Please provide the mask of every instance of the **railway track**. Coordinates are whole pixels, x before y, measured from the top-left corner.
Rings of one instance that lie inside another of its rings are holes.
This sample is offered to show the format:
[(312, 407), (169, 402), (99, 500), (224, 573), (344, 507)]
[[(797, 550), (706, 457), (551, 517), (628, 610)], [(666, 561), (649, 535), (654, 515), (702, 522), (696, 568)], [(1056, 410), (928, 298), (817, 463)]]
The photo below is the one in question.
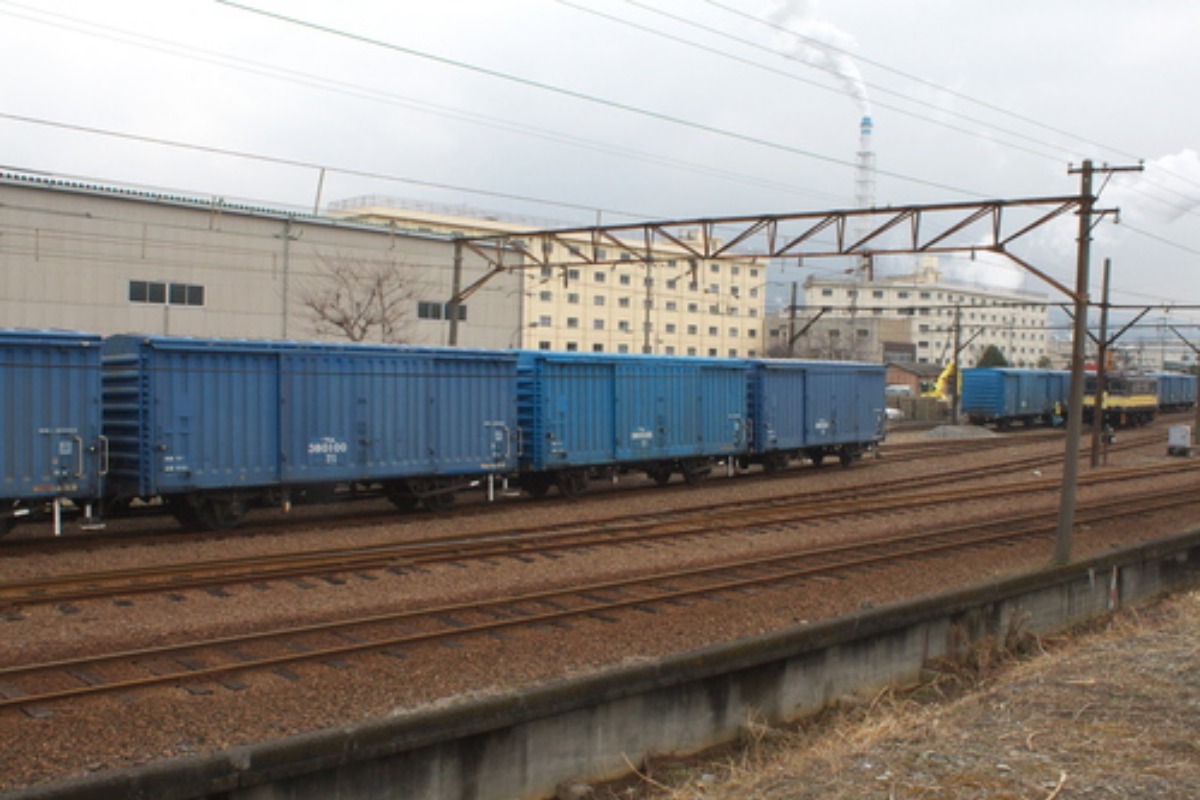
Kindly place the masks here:
[[(824, 519), (925, 509), (938, 505), (1058, 490), (1058, 482), (1047, 479), (983, 486), (968, 490), (960, 486), (915, 493), (911, 490), (947, 482), (924, 477), (907, 479), (903, 484), (908, 493), (895, 494), (896, 485), (849, 488), (842, 491), (710, 505), (702, 508), (610, 517), (585, 523), (557, 524), (518, 532), (492, 533), (423, 542), (406, 542), (351, 549), (340, 548), (71, 574), (0, 583), (0, 609), (124, 597), (139, 594), (170, 592), (387, 569), (407, 569), (439, 563), (502, 557), (515, 558), (586, 547), (612, 546), (781, 525), (801, 524)], [(1188, 461), (1168, 465), (1089, 473), (1079, 480), (1083, 487), (1199, 471)], [(980, 469), (977, 476), (993, 474)]]
[[(764, 590), (894, 563), (1000, 544), (1054, 532), (1057, 522), (1056, 512), (1034, 512), (945, 527), (939, 530), (892, 535), (837, 545), (807, 548), (686, 569), (665, 570), (652, 574), (412, 610), (145, 648), (0, 668), (0, 709), (20, 708), (33, 715), (46, 714), (49, 704), (85, 697), (179, 685), (210, 693), (215, 683), (234, 691), (245, 687), (238, 676), (317, 662), (346, 668), (345, 658), (378, 652), (402, 657), (423, 644), (534, 626), (559, 625), (587, 618), (615, 621), (614, 615), (630, 609), (657, 607), (738, 592)], [(1119, 498), (1085, 504), (1076, 516), (1080, 523), (1099, 522), (1197, 503), (1194, 486), (1144, 494), (1136, 505)]]

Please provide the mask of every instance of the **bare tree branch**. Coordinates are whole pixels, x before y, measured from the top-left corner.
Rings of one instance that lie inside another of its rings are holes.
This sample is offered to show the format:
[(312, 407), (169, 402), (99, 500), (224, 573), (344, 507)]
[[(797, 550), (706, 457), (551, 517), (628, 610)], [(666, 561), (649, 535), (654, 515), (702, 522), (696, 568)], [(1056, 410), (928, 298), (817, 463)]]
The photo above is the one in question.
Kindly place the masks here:
[(317, 254), (319, 273), (302, 291), (299, 299), (309, 314), (318, 335), (342, 338), (356, 342), (371, 340), (386, 343), (403, 343), (411, 315), (416, 286), (409, 268), (397, 261), (338, 255), (330, 256)]

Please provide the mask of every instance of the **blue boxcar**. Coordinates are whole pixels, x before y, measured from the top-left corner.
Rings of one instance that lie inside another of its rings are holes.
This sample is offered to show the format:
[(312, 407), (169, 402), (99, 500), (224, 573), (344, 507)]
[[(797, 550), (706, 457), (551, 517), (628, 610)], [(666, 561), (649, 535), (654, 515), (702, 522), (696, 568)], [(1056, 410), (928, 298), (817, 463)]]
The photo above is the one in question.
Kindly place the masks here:
[(642, 470), (662, 484), (676, 471), (693, 483), (704, 479), (715, 458), (739, 455), (747, 448), (747, 379), (751, 364), (741, 360), (567, 353), (529, 350), (520, 354), (519, 412), (522, 434), (521, 485), (533, 495), (542, 495), (553, 485), (569, 496), (583, 490), (590, 474), (606, 468)]
[(1158, 399), (1160, 411), (1183, 411), (1194, 407), (1196, 400), (1196, 376), (1180, 373), (1172, 373), (1162, 372), (1154, 375), (1158, 382)]
[(82, 333), (4, 329), (0, 331), (0, 419), (4, 429), (0, 441), (0, 533), (8, 529), (18, 518), (41, 513), (47, 501), (67, 498), (86, 505), (99, 497), (104, 455), (101, 436), (100, 385), (100, 337)]
[(751, 384), (750, 409), (753, 422), (751, 462), (762, 463), (769, 472), (786, 466), (789, 459), (804, 455), (819, 465), (826, 455), (837, 455), (844, 465), (883, 439), (885, 430), (885, 367), (859, 363), (783, 360), (755, 361)]
[(1051, 423), (1066, 405), (1070, 374), (1058, 371), (1000, 368), (971, 368), (963, 371), (961, 390), (961, 409), (968, 419), (977, 424), (994, 424), (1003, 427), (1018, 421), (1027, 425)]
[(512, 470), (516, 464), (514, 448), (516, 357), (501, 353), (458, 350), (439, 351), (375, 346), (303, 344), (117, 336), (104, 341), (104, 426), (112, 448), (112, 490), (117, 499), (164, 497), (180, 520), (224, 528), (234, 524), (248, 506), (327, 494), (335, 486), (369, 484), (402, 505), (444, 505), (470, 476)]

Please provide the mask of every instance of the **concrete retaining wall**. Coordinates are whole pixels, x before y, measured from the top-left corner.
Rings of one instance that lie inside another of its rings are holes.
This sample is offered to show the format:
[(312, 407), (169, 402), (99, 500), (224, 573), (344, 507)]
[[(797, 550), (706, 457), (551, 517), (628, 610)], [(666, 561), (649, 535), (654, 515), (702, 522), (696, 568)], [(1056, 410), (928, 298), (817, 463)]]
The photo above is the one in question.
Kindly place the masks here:
[(791, 720), (817, 711), (841, 695), (914, 682), (930, 659), (961, 653), (985, 637), (1003, 635), (1015, 618), (1026, 631), (1040, 633), (1062, 628), (1161, 593), (1200, 585), (1200, 531), (1080, 563), (957, 592), (712, 647), (661, 661), (400, 717), (65, 783), (14, 794), (13, 799), (110, 798), (249, 800), (373, 800), (390, 797), (419, 800), (545, 798), (563, 781), (617, 778), (649, 753), (690, 753), (731, 740), (750, 716), (769, 723)]

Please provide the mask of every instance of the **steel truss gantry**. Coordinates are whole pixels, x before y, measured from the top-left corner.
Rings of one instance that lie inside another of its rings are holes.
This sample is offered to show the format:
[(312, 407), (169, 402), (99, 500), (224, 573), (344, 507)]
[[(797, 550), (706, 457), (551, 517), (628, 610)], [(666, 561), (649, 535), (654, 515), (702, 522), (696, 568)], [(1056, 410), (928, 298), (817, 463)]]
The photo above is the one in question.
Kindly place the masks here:
[[(1075, 292), (1009, 251), (1009, 244), (1058, 217), (1081, 208), (1080, 195), (877, 208), (645, 222), (519, 232), (456, 239), (455, 284), (449, 306), (459, 305), (491, 279), (506, 272), (547, 267), (560, 270), (567, 281), (567, 267), (639, 262), (649, 267), (685, 259), (694, 272), (703, 262), (734, 260), (742, 262), (853, 256), (868, 258), (883, 255), (988, 252), (1000, 253), (1074, 300)], [(460, 286), (462, 254), (465, 250), (479, 256), (490, 268), (480, 279), (465, 287)], [(452, 328), (458, 314), (451, 313)], [(891, 232), (905, 232), (903, 239)]]

